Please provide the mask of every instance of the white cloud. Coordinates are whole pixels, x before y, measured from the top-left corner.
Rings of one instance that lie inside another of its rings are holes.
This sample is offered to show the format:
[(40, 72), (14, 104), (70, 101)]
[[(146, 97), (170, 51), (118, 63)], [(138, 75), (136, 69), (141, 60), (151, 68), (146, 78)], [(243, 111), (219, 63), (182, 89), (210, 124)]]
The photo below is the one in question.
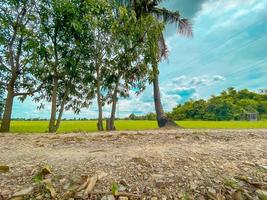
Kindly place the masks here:
[(224, 81), (225, 79), (225, 78), (219, 75), (215, 75), (213, 76), (208, 76), (190, 77), (192, 78), (185, 76), (180, 76), (176, 78), (174, 78), (169, 86), (171, 88), (192, 88), (204, 86), (208, 86), (212, 85), (217, 82)]

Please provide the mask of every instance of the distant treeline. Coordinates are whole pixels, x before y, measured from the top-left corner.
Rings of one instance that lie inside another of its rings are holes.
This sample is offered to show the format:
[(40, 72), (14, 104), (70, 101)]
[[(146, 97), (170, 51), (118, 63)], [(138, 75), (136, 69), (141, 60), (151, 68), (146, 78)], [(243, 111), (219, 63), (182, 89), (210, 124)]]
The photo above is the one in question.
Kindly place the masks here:
[(127, 120), (156, 120), (156, 114), (154, 113), (149, 113), (145, 115), (141, 116), (136, 115), (132, 113), (128, 118), (124, 118)]
[(233, 88), (229, 88), (228, 90), (224, 91), (218, 96), (213, 96), (207, 100), (202, 99), (198, 100), (191, 100), (174, 108), (168, 115), (174, 120), (214, 120), (218, 121), (229, 120), (240, 120), (245, 119), (244, 116), (247, 115), (257, 115), (258, 118), (265, 118), (267, 114), (267, 93), (265, 89), (259, 93), (253, 92), (245, 89), (238, 91)]
[[(202, 99), (198, 100), (191, 100), (183, 104), (177, 105), (171, 112), (167, 113), (168, 117), (172, 119), (177, 121), (182, 120), (196, 120), (217, 121), (240, 120), (245, 120), (247, 119), (246, 115), (256, 115), (258, 119), (267, 119), (267, 91), (263, 90), (259, 93), (253, 92), (245, 89), (238, 91), (233, 88), (229, 88), (228, 90), (224, 91), (218, 96), (213, 96), (206, 100)], [(156, 116), (153, 112), (143, 116), (138, 116), (131, 114), (127, 119), (134, 120), (155, 120)]]

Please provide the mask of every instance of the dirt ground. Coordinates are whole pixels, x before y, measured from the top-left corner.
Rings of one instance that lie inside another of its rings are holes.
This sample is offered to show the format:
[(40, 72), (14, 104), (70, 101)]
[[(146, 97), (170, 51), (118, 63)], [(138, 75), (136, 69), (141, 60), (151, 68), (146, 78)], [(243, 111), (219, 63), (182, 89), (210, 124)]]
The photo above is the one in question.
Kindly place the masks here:
[[(122, 195), (119, 199), (219, 199), (261, 199), (267, 189), (267, 130), (182, 130), (125, 131), (106, 133), (71, 134), (61, 135), (26, 135), (0, 134), (0, 165), (6, 165), (10, 167), (9, 173), (0, 173), (0, 197), (7, 199), (26, 187), (36, 186), (33, 180), (34, 174), (44, 166), (50, 166), (52, 173), (52, 183), (56, 191), (55, 199), (63, 199), (63, 194), (78, 185), (82, 185), (87, 177), (92, 177), (96, 174), (101, 175), (88, 198), (93, 199), (113, 199), (113, 196), (104, 195), (116, 186)], [(50, 194), (44, 194), (31, 192), (26, 199), (53, 199)], [(83, 199), (81, 190), (72, 199)]]

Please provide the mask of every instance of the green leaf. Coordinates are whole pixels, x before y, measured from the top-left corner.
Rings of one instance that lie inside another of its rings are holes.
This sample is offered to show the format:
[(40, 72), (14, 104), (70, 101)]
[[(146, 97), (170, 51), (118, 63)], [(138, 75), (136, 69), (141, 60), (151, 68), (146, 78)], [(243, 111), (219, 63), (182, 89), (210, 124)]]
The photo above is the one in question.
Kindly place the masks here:
[(118, 184), (114, 182), (111, 187), (111, 191), (112, 195), (116, 196), (117, 194), (118, 196), (118, 192), (119, 188)]

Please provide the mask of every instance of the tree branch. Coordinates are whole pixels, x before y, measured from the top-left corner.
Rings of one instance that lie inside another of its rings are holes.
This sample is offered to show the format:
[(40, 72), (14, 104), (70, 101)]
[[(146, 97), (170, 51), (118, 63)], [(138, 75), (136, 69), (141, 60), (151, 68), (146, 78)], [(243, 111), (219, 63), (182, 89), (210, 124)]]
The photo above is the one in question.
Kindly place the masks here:
[(14, 94), (14, 96), (21, 96), (28, 95), (32, 95), (37, 92), (41, 90), (43, 87), (44, 83), (42, 83), (42, 84), (38, 86), (35, 90), (26, 92), (19, 92)]
[(9, 46), (12, 46), (16, 38), (18, 32), (18, 28), (19, 24), (21, 24), (23, 19), (26, 14), (26, 6), (24, 5), (20, 13), (18, 13), (18, 15), (16, 19), (15, 25), (13, 26), (14, 30), (13, 37), (12, 35), (11, 39), (9, 43)]
[(19, 40), (19, 43), (17, 49), (17, 54), (15, 60), (15, 65), (18, 72), (20, 64), (19, 60), (20, 62), (20, 58), (22, 51), (23, 37), (22, 35)]
[(26, 6), (24, 6), (21, 11), (18, 15), (16, 20), (15, 25), (13, 25), (14, 32), (12, 37), (11, 38), (10, 42), (8, 44), (8, 49), (10, 56), (9, 54), (10, 59), (9, 59), (11, 67), (11, 68), (15, 68), (16, 67), (14, 61), (14, 56), (13, 45), (18, 33), (18, 29), (19, 23), (20, 25), (23, 19), (26, 14)]

